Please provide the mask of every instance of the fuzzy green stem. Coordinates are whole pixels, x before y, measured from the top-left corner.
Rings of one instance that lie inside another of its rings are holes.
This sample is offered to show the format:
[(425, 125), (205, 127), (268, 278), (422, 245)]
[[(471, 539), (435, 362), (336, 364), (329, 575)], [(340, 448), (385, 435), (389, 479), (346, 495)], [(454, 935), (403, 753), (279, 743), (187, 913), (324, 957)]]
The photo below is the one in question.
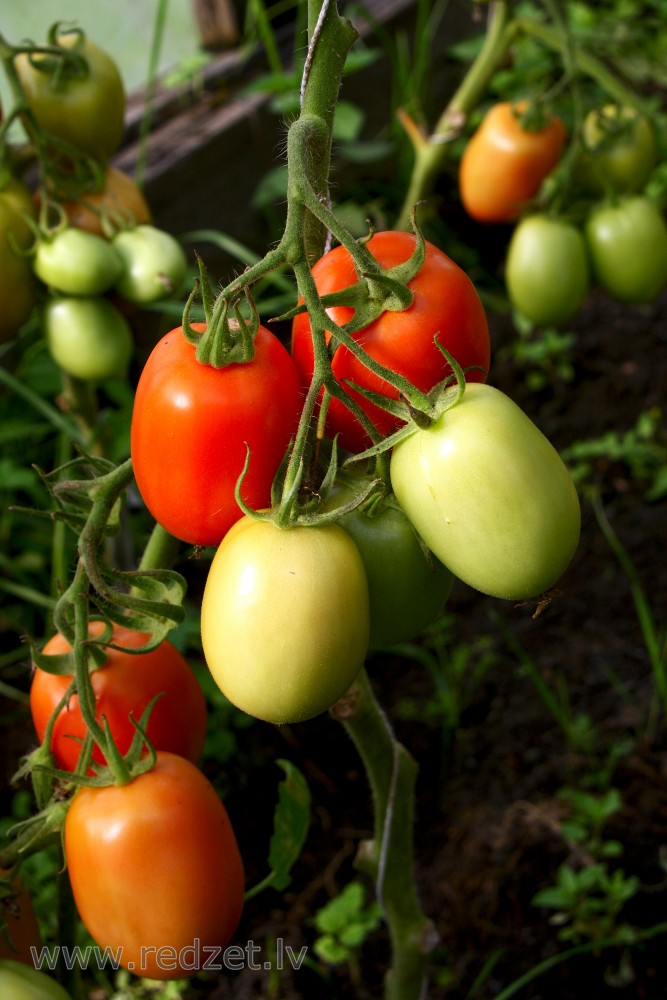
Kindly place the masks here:
[(385, 980), (385, 1000), (418, 1000), (424, 993), (430, 953), (437, 943), (437, 934), (432, 923), (424, 914), (420, 905), (414, 876), (413, 847), (414, 802), (417, 765), (405, 748), (396, 740), (388, 720), (376, 700), (366, 673), (363, 669), (347, 697), (333, 713), (343, 724), (360, 754), (370, 783), (374, 808), (374, 839), (359, 856), (358, 865), (375, 879), (377, 896), (385, 914), (392, 942), (392, 961)]

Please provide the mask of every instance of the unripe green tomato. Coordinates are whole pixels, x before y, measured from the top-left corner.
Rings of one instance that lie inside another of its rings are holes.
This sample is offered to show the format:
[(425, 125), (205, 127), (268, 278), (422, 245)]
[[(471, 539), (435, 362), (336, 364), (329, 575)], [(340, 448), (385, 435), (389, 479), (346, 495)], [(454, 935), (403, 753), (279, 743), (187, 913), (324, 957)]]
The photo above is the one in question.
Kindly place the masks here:
[(12, 339), (29, 317), (35, 304), (37, 289), (30, 258), (21, 253), (29, 247), (33, 239), (32, 232), (24, 216), (34, 216), (35, 210), (30, 191), (19, 181), (11, 177), (5, 180), (0, 193), (0, 342)]
[(629, 196), (613, 204), (602, 204), (592, 211), (586, 223), (585, 232), (595, 280), (613, 299), (630, 304), (652, 303), (667, 283), (667, 225), (660, 209), (645, 196)]
[(580, 505), (570, 474), (553, 446), (518, 406), (502, 392), (485, 384), (469, 383), (461, 399), (444, 412), (431, 426), (417, 431), (394, 447), (390, 464), (391, 484), (402, 508), (430, 549), (458, 578), (480, 592), (505, 599), (521, 600), (537, 596), (553, 587), (570, 562), (577, 546), (580, 528)]
[(70, 994), (54, 979), (42, 972), (24, 963), (9, 959), (1, 959), (0, 964), (0, 997), (4, 1000), (71, 1000)]
[(245, 515), (226, 533), (212, 561), (205, 586), (201, 614), (201, 631), (204, 655), (211, 674), (224, 695), (240, 709), (254, 717), (279, 725), (305, 721), (329, 709), (348, 689), (362, 667), (367, 650), (369, 633), (369, 604), (367, 580), (361, 556), (350, 536), (336, 524), (282, 528)]
[(132, 334), (126, 320), (108, 300), (101, 298), (66, 297), (50, 299), (44, 308), (43, 329), (48, 348), (56, 363), (67, 373), (82, 380), (91, 381), (125, 377), (133, 350)]
[(619, 193), (639, 191), (643, 189), (658, 159), (658, 154), (654, 130), (650, 120), (633, 108), (606, 105), (587, 114), (583, 128), (583, 139), (585, 150), (581, 155), (577, 164), (577, 175), (585, 188), (595, 194), (604, 194), (611, 190)]
[(131, 302), (141, 305), (146, 305), (179, 294), (187, 275), (187, 258), (179, 242), (170, 234), (149, 224), (144, 224), (120, 232), (113, 238), (113, 245), (122, 260), (122, 268), (115, 287), (121, 296)]
[[(342, 515), (337, 523), (350, 534), (361, 554), (368, 581), (370, 608), (370, 648), (383, 648), (407, 641), (420, 633), (442, 612), (453, 586), (453, 575), (422, 543), (413, 526), (393, 498), (385, 498), (369, 510), (354, 509)], [(349, 501), (354, 497), (354, 485), (338, 484), (327, 503), (329, 510)]]
[(100, 295), (109, 290), (117, 280), (122, 268), (122, 260), (111, 243), (99, 236), (74, 227), (67, 227), (54, 235), (41, 240), (36, 247), (33, 266), (36, 275), (50, 288), (67, 295), (92, 296)]
[(590, 282), (588, 256), (584, 237), (576, 227), (566, 222), (543, 215), (526, 216), (516, 227), (509, 243), (505, 271), (506, 288), (513, 307), (538, 326), (559, 326), (570, 320), (580, 307), (588, 291)]
[(104, 163), (120, 148), (124, 130), (125, 96), (123, 82), (115, 61), (103, 50), (77, 32), (64, 32), (57, 37), (57, 44), (65, 49), (74, 49), (82, 55), (87, 63), (85, 71), (80, 67), (70, 72), (63, 72), (62, 64), (58, 67), (55, 59), (45, 54), (19, 53), (13, 61), (29, 105), (38, 123), (44, 130), (76, 147), (80, 151)]

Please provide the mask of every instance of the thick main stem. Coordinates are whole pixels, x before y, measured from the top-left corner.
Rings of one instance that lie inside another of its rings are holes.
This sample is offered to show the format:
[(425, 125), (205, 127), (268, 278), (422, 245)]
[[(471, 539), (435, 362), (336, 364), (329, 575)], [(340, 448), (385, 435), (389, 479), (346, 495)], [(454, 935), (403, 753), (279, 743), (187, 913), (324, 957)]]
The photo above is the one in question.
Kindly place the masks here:
[(371, 787), (374, 809), (374, 839), (364, 845), (358, 859), (358, 867), (373, 877), (376, 884), (376, 894), (385, 914), (392, 942), (392, 961), (385, 980), (385, 1000), (418, 1000), (424, 993), (430, 954), (438, 940), (433, 923), (424, 915), (419, 901), (414, 875), (413, 818), (417, 765), (405, 748), (396, 740), (388, 720), (376, 700), (366, 673), (362, 671), (345, 700), (332, 713), (341, 720), (361, 756)]

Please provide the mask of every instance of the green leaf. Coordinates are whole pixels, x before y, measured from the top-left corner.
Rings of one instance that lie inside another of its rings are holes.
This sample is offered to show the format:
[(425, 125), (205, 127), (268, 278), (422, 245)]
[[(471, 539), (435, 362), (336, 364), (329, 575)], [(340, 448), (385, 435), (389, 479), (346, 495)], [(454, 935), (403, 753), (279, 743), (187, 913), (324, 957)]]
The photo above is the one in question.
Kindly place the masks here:
[(339, 934), (351, 923), (357, 920), (363, 908), (364, 902), (364, 889), (360, 882), (353, 881), (348, 884), (337, 897), (332, 899), (318, 911), (315, 917), (315, 924), (319, 932)]
[(279, 891), (284, 890), (291, 882), (290, 871), (299, 856), (310, 825), (310, 793), (307, 783), (298, 768), (287, 760), (280, 759), (275, 762), (282, 768), (286, 775), (279, 787), (279, 798), (274, 814), (274, 828), (269, 850), (269, 865), (272, 871), (271, 885)]
[(338, 942), (334, 936), (330, 935), (324, 935), (316, 940), (313, 945), (315, 953), (325, 962), (330, 965), (337, 965), (346, 962), (349, 954), (347, 949)]
[(340, 101), (337, 105), (335, 112), (335, 116), (333, 128), (333, 138), (337, 141), (346, 141), (351, 142), (357, 139), (361, 132), (365, 118), (365, 114), (357, 105), (347, 101)]

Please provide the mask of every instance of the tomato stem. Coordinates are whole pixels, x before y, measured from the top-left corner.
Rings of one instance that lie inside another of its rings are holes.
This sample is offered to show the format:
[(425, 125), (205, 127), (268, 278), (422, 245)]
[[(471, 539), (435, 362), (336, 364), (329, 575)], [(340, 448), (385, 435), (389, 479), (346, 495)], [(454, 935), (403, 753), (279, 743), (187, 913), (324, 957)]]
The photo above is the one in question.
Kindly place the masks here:
[(357, 866), (375, 879), (377, 897), (386, 918), (392, 942), (392, 962), (385, 979), (385, 1000), (415, 1000), (423, 996), (430, 953), (437, 944), (438, 936), (433, 924), (424, 914), (420, 904), (414, 875), (413, 844), (414, 802), (417, 766), (413, 758), (396, 738), (387, 717), (377, 702), (366, 672), (362, 670), (346, 698), (332, 709), (332, 715), (341, 721), (356, 747), (364, 764), (371, 788), (374, 811), (374, 839), (363, 846), (357, 860)]

